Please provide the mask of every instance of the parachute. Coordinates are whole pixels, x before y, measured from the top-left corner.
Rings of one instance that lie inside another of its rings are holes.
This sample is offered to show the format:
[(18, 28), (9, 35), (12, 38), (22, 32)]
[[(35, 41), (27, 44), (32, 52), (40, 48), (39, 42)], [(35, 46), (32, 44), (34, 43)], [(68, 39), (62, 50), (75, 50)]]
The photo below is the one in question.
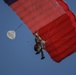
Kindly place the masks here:
[(5, 3), (13, 9), (20, 18), (27, 26), (31, 31), (34, 35), (37, 32), (41, 39), (42, 39), (46, 42), (45, 45), (45, 49), (53, 60), (57, 62), (59, 62), (66, 58), (67, 57), (75, 52), (76, 52), (76, 30), (75, 32), (76, 26), (76, 18), (75, 16), (69, 8), (67, 4), (62, 0), (4, 0)]
[(12, 40), (15, 39), (16, 35), (16, 32), (13, 30), (11, 30), (7, 32), (7, 37)]

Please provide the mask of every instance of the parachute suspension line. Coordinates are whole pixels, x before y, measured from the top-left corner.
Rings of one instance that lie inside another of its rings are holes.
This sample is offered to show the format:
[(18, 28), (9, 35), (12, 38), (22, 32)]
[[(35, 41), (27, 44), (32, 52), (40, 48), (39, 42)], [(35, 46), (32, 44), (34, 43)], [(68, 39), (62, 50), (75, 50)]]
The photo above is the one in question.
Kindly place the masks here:
[[(61, 20), (61, 18), (54, 26), (51, 31), (50, 34), (54, 31), (55, 27), (58, 25)], [(49, 31), (51, 27), (50, 25), (48, 31), (47, 37), (48, 35), (48, 38), (46, 38), (46, 43), (50, 38), (52, 36), (49, 36)], [(50, 45), (53, 45), (53, 42), (51, 41), (52, 44)]]
[(54, 30), (61, 20), (61, 18), (52, 29), (50, 33), (49, 32), (51, 27), (50, 25), (47, 35), (46, 33), (46, 37), (48, 36), (50, 37), (46, 38), (46, 43), (50, 38), (51, 36), (48, 35), (51, 34)]
[[(54, 30), (54, 29), (58, 24), (61, 20), (61, 18), (53, 28), (51, 32), (50, 32), (51, 34)], [(46, 43), (52, 36), (49, 36), (49, 30), (50, 30), (50, 26), (48, 32), (47, 36), (48, 34), (49, 38), (48, 36), (48, 40), (47, 38)], [(61, 39), (68, 39), (66, 38), (62, 37)], [(66, 45), (66, 46), (63, 47), (70, 47)], [(50, 41), (53, 43), (56, 43), (54, 42)], [(72, 32), (71, 30), (70, 34)], [(73, 38), (73, 37), (72, 36), (72, 38)], [(70, 40), (68, 40), (68, 41), (69, 41)]]
[(15, 30), (16, 31), (24, 24), (20, 24)]

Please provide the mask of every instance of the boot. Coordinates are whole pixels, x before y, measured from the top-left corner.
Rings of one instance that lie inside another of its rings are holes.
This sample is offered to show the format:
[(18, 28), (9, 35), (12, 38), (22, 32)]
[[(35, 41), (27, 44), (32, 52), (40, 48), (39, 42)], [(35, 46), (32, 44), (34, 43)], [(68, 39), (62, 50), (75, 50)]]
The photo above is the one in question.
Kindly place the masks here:
[(40, 53), (41, 52), (36, 52), (36, 55)]
[(44, 56), (40, 59), (43, 60), (45, 57)]

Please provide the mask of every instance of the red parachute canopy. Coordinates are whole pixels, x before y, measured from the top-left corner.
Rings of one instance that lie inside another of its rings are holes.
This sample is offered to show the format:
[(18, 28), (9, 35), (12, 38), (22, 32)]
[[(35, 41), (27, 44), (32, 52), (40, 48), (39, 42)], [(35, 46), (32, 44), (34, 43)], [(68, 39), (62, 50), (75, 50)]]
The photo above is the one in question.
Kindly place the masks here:
[(17, 14), (23, 21), (28, 27), (32, 32), (33, 34), (37, 32), (38, 32), (39, 36), (44, 40), (46, 41), (45, 45), (45, 49), (53, 60), (57, 62), (59, 62), (70, 55), (76, 51), (76, 34), (75, 30), (76, 26), (76, 20), (75, 16), (68, 7), (68, 5), (62, 0), (4, 0)]

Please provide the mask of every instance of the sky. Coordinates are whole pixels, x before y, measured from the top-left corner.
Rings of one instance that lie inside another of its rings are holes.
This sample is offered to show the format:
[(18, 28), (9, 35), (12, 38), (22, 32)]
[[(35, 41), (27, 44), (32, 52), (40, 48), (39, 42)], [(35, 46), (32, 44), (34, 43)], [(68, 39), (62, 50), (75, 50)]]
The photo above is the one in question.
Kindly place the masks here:
[[(35, 55), (35, 53), (33, 49), (34, 43), (35, 45), (34, 38), (34, 37), (31, 32), (28, 28), (19, 18), (14, 12), (11, 8), (6, 5), (3, 0), (0, 0), (0, 75), (76, 75), (76, 53), (73, 54), (65, 59), (61, 62), (60, 63), (56, 63), (56, 62), (52, 60), (46, 51), (44, 51), (45, 53), (45, 59), (43, 60), (41, 60), (41, 56), (39, 55)], [(7, 38), (6, 34), (8, 30), (15, 30), (20, 24), (24, 24), (16, 31), (17, 35), (15, 40), (11, 40)], [(75, 15), (76, 13), (76, 0), (65, 0), (67, 3), (69, 7), (73, 12)]]

